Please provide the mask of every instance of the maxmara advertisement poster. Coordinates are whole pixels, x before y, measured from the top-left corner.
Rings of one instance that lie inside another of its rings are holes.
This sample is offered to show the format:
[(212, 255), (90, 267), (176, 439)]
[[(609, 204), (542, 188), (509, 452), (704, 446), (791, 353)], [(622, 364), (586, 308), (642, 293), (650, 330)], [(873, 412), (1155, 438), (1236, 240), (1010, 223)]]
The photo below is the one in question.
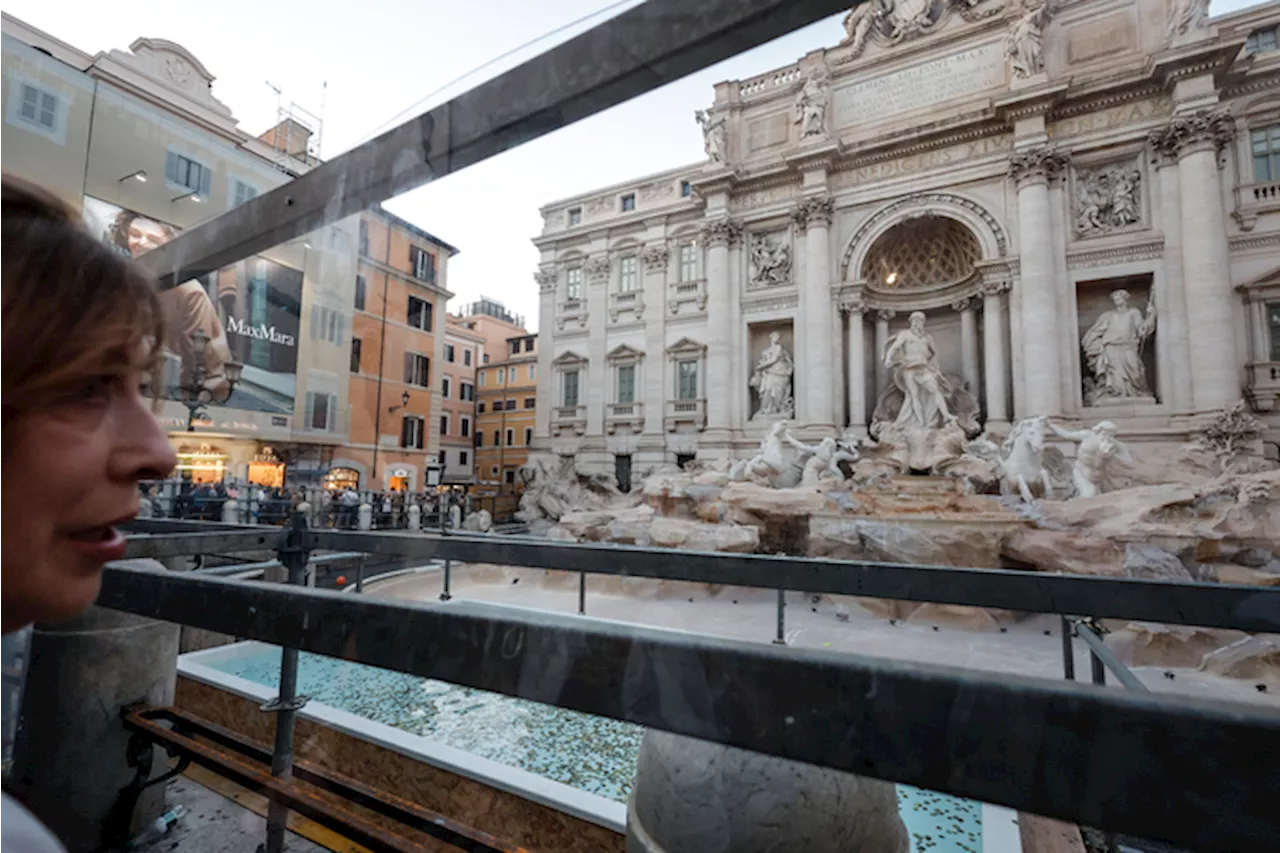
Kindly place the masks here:
[[(294, 411), (303, 272), (256, 256), (199, 279), (191, 280), (160, 295), (166, 326), (166, 396), (177, 396), (174, 385), (190, 386), (197, 379), (219, 399), (226, 396), (225, 364), (233, 360), (244, 365), (242, 376), (223, 405), (227, 408), (286, 414)], [(87, 195), (84, 199), (84, 216), (88, 227), (106, 243), (131, 256), (137, 256), (172, 239), (179, 229)], [(199, 353), (199, 331), (209, 340)]]

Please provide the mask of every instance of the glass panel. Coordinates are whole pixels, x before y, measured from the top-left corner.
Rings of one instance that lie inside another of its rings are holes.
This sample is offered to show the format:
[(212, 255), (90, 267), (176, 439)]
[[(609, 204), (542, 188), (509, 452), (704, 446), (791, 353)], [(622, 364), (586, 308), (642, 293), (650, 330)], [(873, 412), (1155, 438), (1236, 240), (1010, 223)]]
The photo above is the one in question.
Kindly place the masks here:
[(617, 368), (618, 394), (618, 402), (624, 404), (635, 403), (635, 367), (631, 365), (624, 365)]
[(575, 407), (578, 405), (579, 393), (578, 385), (579, 375), (578, 371), (568, 371), (563, 376), (563, 400), (562, 402), (565, 407)]
[(678, 392), (678, 399), (685, 400), (692, 400), (697, 398), (697, 369), (698, 365), (696, 361), (682, 361), (677, 364)]

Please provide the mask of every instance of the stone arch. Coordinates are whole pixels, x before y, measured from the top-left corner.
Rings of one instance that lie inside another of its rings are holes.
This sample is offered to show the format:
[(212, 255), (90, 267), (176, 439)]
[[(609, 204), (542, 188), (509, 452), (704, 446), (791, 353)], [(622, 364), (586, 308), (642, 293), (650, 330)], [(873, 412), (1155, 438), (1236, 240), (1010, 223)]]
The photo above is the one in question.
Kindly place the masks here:
[(931, 192), (910, 195), (891, 202), (877, 210), (858, 227), (848, 241), (842, 254), (840, 272), (842, 281), (857, 281), (867, 253), (879, 238), (892, 227), (907, 219), (925, 215), (931, 215), (955, 220), (968, 228), (978, 242), (982, 253), (981, 260), (992, 260), (1006, 256), (1008, 249), (1008, 237), (1002, 225), (983, 205), (966, 196), (948, 192)]

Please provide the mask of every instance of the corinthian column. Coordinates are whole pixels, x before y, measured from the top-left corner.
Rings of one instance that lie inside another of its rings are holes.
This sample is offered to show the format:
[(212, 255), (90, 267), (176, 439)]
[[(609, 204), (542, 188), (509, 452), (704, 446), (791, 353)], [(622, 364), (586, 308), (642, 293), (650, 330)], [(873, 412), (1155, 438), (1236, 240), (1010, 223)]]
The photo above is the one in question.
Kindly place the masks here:
[(742, 227), (740, 223), (727, 217), (707, 223), (702, 230), (707, 246), (707, 263), (706, 278), (708, 330), (706, 372), (707, 427), (711, 430), (728, 430), (732, 422), (731, 376), (733, 319), (731, 312), (729, 269), (729, 247), (740, 240)]
[(803, 393), (799, 398), (805, 403), (798, 417), (802, 424), (832, 428), (835, 423), (833, 400), (833, 370), (831, 361), (833, 329), (831, 314), (833, 307), (830, 294), (829, 251), (829, 229), (832, 213), (832, 200), (824, 196), (804, 200), (794, 214), (796, 222), (806, 233), (805, 277), (799, 289), (798, 309), (799, 321), (796, 338), (801, 343), (796, 387), (803, 383)]
[(867, 418), (866, 407), (865, 325), (864, 320), (865, 306), (860, 297), (855, 296), (842, 302), (840, 307), (846, 316), (848, 328), (847, 336), (848, 346), (846, 353), (846, 377), (849, 412), (849, 428), (859, 434), (865, 433)]
[(555, 350), (553, 343), (555, 307), (558, 274), (555, 265), (541, 267), (534, 275), (540, 294), (540, 312), (541, 324), (546, 330), (542, 344), (538, 349), (537, 364), (537, 399), (542, 402), (535, 408), (535, 429), (534, 442), (537, 447), (544, 448), (549, 444), (550, 430), (549, 426), (551, 411), (559, 403), (554, 394), (554, 377), (552, 364)]
[(971, 392), (977, 397), (980, 393), (979, 358), (974, 300), (967, 298), (953, 303), (952, 308), (960, 314), (961, 328), (961, 342), (962, 374), (968, 385)]
[(876, 401), (885, 390), (888, 382), (888, 373), (883, 360), (889, 337), (889, 322), (895, 317), (895, 311), (888, 309), (882, 309), (877, 312), (875, 327), (874, 349), (876, 387), (875, 392)]
[(1059, 320), (1054, 286), (1053, 237), (1049, 204), (1048, 182), (1065, 169), (1067, 158), (1050, 147), (1040, 147), (1014, 153), (1010, 161), (1010, 174), (1017, 188), (1019, 243), (1022, 295), (1021, 308), (1024, 378), (1027, 399), (1025, 409), (1030, 415), (1058, 415), (1063, 411), (1061, 388), (1061, 367), (1059, 355)]
[(1007, 381), (1006, 376), (1009, 362), (1006, 351), (1004, 295), (1009, 288), (1009, 283), (1005, 281), (990, 281), (983, 284), (983, 344), (986, 402), (986, 417), (988, 425), (1006, 423), (1009, 417), (1008, 406)]
[(1234, 135), (1231, 118), (1222, 113), (1203, 111), (1174, 118), (1161, 140), (1161, 146), (1177, 156), (1183, 286), (1186, 304), (1188, 351), (1194, 354), (1190, 364), (1193, 407), (1199, 411), (1225, 408), (1241, 398), (1241, 386), (1236, 347), (1227, 242), (1217, 155)]

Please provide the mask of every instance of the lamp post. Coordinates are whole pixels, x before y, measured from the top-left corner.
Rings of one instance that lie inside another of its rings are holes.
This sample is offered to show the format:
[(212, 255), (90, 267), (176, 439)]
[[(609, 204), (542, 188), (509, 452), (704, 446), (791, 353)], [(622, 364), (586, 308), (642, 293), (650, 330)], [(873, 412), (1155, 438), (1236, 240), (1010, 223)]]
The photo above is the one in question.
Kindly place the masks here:
[[(381, 409), (380, 403), (375, 413), (375, 429), (372, 465), (371, 480), (376, 482), (378, 457), (380, 442), (380, 431)], [(389, 414), (407, 408), (410, 401), (410, 393), (406, 390), (401, 394), (401, 406), (391, 406), (386, 409)], [(382, 381), (380, 376), (379, 380), (378, 393), (380, 398)]]
[(193, 358), (190, 376), (187, 382), (181, 382), (170, 391), (170, 397), (184, 404), (188, 409), (187, 432), (195, 432), (195, 421), (198, 416), (206, 416), (205, 407), (212, 403), (223, 404), (229, 399), (241, 376), (243, 365), (235, 361), (229, 361), (224, 366), (225, 386), (218, 390), (208, 387), (207, 383), (209, 378), (204, 356), (211, 339), (203, 330), (198, 329), (190, 335)]

